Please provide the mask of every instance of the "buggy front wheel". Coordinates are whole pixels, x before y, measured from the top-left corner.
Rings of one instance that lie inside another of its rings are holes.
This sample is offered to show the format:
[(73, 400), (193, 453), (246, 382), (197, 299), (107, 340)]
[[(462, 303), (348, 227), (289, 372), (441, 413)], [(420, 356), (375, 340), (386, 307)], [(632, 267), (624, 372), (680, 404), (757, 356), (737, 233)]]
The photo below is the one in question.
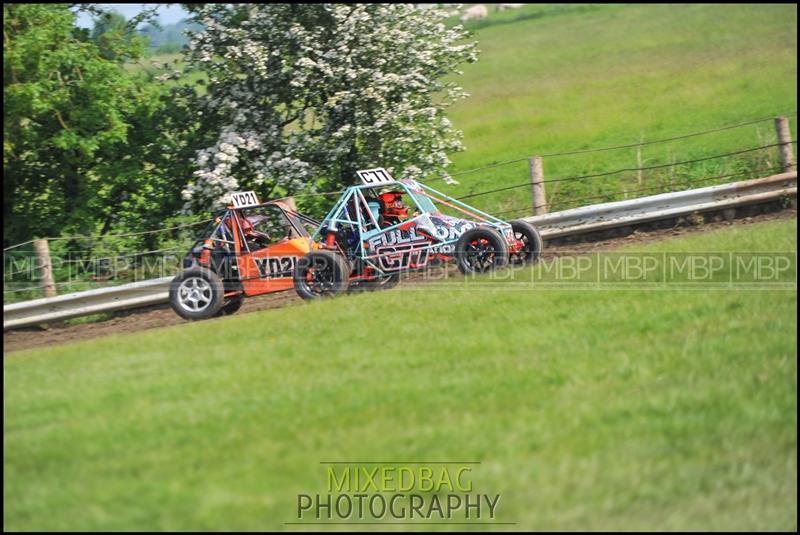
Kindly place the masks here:
[(467, 231), (461, 236), (456, 244), (455, 254), (457, 266), (463, 274), (474, 273), (481, 273), (507, 266), (509, 255), (508, 248), (504, 239), (497, 231), (489, 227), (477, 227)]

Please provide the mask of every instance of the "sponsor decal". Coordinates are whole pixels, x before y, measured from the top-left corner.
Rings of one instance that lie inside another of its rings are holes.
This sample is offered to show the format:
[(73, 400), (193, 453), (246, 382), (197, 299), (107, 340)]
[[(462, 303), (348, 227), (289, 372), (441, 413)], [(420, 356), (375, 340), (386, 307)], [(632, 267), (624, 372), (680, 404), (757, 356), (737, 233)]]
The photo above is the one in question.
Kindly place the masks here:
[(455, 252), (455, 244), (445, 244), (433, 247), (429, 250), (433, 254), (441, 254), (449, 256), (453, 256)]
[(296, 260), (296, 256), (287, 256), (283, 257), (275, 257), (253, 258), (259, 270), (259, 276), (262, 278), (288, 278), (293, 276)]
[(430, 242), (425, 241), (417, 244), (412, 244), (397, 246), (388, 246), (382, 247), (377, 250), (378, 258), (378, 263), (383, 271), (395, 271), (403, 269), (418, 268), (424, 267), (428, 262), (429, 251), (426, 247)]
[(419, 235), (416, 226), (412, 226), (405, 230), (398, 228), (392, 229), (372, 237), (368, 239), (368, 249), (375, 250), (380, 247), (415, 243), (419, 242), (425, 244), (430, 242), (424, 237)]
[[(423, 267), (428, 264), (430, 254), (441, 254), (451, 256), (455, 253), (455, 243), (463, 233), (477, 225), (470, 221), (444, 216), (422, 216), (417, 225), (404, 230), (395, 228), (372, 237), (367, 240), (366, 248), (378, 256), (377, 260), (382, 270), (389, 271)], [(431, 246), (436, 242), (444, 242), (439, 244)]]
[(470, 221), (460, 219), (437, 216), (431, 216), (430, 219), (433, 226), (434, 236), (439, 239), (446, 242), (451, 241), (455, 241), (466, 231), (477, 226), (476, 224)]
[(413, 226), (406, 230), (393, 229), (370, 238), (367, 243), (369, 251), (373, 251), (378, 256), (377, 260), (382, 270), (389, 271), (395, 271), (403, 269), (422, 267), (427, 264), (429, 252), (427, 248), (432, 242), (428, 239), (418, 234), (417, 228)]

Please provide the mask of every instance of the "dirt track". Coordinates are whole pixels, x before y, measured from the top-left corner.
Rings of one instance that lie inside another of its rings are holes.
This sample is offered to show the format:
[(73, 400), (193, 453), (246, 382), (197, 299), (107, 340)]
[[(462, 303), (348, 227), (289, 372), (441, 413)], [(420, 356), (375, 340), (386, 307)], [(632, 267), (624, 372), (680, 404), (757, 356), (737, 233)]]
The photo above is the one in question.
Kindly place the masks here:
[[(152, 328), (184, 323), (166, 304), (122, 313), (109, 320), (70, 326), (53, 326), (48, 329), (28, 328), (5, 331), (3, 340), (4, 352), (54, 345), (122, 333), (129, 333)], [(729, 221), (716, 221), (698, 225), (689, 220), (679, 220), (671, 228), (638, 229), (625, 236), (571, 244), (548, 244), (543, 255), (546, 258), (611, 249), (629, 244), (663, 240), (683, 235), (709, 231), (733, 225), (740, 225), (780, 219), (797, 219), (797, 210), (788, 209), (778, 212), (761, 214)], [(292, 291), (246, 299), (237, 315), (241, 314), (299, 304), (302, 300)], [(412, 274), (408, 282), (420, 282), (421, 276)], [(448, 274), (457, 272), (453, 265)]]

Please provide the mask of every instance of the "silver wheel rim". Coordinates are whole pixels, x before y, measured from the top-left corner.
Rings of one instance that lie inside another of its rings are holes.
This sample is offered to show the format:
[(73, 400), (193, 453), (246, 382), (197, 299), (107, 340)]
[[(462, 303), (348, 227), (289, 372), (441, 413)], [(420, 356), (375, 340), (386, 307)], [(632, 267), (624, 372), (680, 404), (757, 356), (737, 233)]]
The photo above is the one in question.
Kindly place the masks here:
[(210, 306), (213, 294), (211, 286), (208, 281), (200, 277), (191, 277), (182, 281), (178, 289), (178, 300), (181, 306), (186, 310), (192, 312), (201, 312)]

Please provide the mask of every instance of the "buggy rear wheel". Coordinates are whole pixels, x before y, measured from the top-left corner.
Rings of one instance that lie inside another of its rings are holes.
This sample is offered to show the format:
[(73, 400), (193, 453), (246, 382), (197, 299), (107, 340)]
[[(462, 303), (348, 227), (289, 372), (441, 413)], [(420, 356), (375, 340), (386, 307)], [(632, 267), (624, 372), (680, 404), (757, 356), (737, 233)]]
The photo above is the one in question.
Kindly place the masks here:
[(244, 299), (241, 295), (232, 298), (220, 308), (220, 309), (215, 315), (215, 317), (230, 315), (236, 313), (241, 307), (243, 303)]
[(200, 320), (212, 317), (218, 312), (223, 305), (224, 297), (224, 284), (218, 275), (209, 269), (196, 266), (182, 272), (173, 279), (170, 285), (169, 297), (171, 306), (178, 315), (187, 320)]
[(463, 274), (474, 273), (480, 273), (501, 268), (507, 265), (509, 256), (508, 248), (504, 239), (497, 231), (490, 227), (477, 227), (467, 231), (461, 236), (456, 244), (455, 254), (457, 266)]
[(350, 269), (344, 258), (340, 255), (328, 250), (318, 250), (308, 253), (297, 261), (294, 273), (294, 286), (299, 296), (305, 299), (314, 299), (336, 295), (344, 292), (348, 289)]
[(394, 274), (381, 276), (370, 280), (359, 282), (358, 287), (368, 291), (387, 290), (396, 286), (400, 280), (400, 276), (399, 272)]
[(543, 241), (540, 235), (533, 225), (525, 221), (519, 220), (510, 221), (515, 239), (519, 240), (522, 244), (522, 248), (516, 252), (510, 253), (509, 262), (513, 265), (523, 265), (536, 262), (540, 257), (543, 247)]

